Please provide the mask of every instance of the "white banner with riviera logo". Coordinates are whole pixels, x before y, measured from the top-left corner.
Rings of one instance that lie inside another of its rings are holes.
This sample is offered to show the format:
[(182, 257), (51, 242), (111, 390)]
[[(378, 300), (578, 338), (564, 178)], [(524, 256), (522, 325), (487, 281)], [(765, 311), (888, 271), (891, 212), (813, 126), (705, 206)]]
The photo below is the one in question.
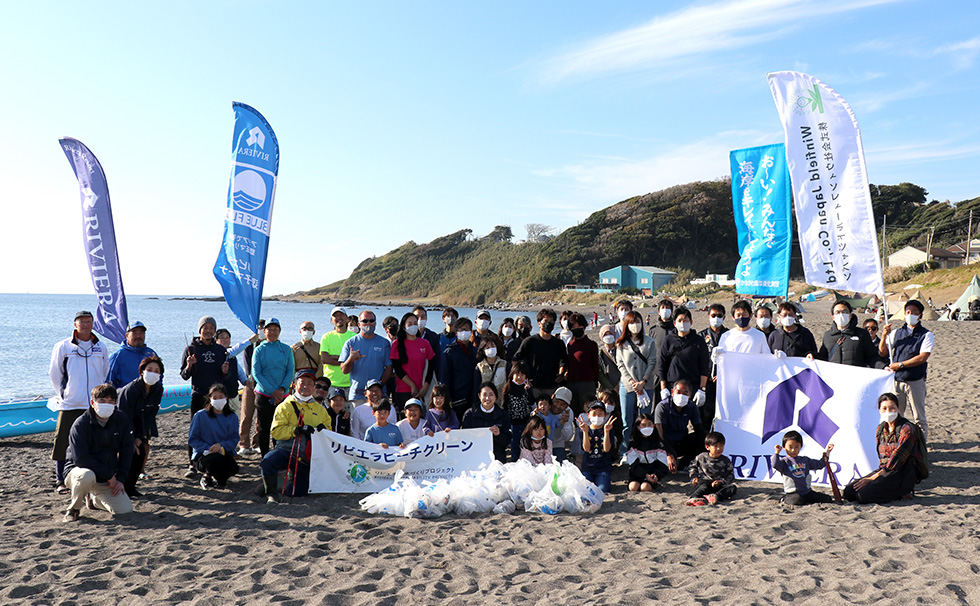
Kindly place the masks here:
[(397, 447), (383, 448), (377, 445), (328, 431), (314, 432), (312, 439), (310, 485), (310, 493), (371, 493), (384, 490), (391, 486), (396, 472), (402, 470), (417, 481), (444, 479), (450, 480), (469, 470), (477, 470), (482, 465), (489, 465), (493, 460), (492, 437), (488, 429), (468, 429), (437, 433), (432, 437), (423, 437), (401, 449)]
[[(725, 454), (732, 459), (737, 479), (782, 482), (782, 476), (773, 477), (771, 458), (776, 444), (781, 445), (784, 432), (798, 430), (803, 436), (803, 455), (818, 459), (829, 442), (835, 444), (829, 460), (841, 486), (876, 469), (878, 462), (875, 433), (879, 420), (876, 401), (882, 393), (894, 391), (893, 374), (884, 370), (877, 370), (799, 358), (778, 359), (771, 355), (724, 352), (718, 362), (718, 407), (715, 429), (726, 436)], [(812, 475), (813, 484), (830, 485), (827, 473), (823, 471)]]

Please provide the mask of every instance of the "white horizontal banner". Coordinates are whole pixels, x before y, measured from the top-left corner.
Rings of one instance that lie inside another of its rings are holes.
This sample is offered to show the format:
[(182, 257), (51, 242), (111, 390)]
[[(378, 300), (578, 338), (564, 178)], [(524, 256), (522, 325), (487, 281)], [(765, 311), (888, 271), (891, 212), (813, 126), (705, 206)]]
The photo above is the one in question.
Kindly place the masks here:
[(451, 480), (465, 471), (479, 469), (481, 465), (489, 465), (493, 460), (491, 432), (487, 429), (469, 429), (438, 433), (432, 437), (423, 437), (409, 444), (403, 449), (396, 446), (386, 448), (329, 431), (315, 432), (312, 437), (310, 493), (371, 493), (384, 490), (392, 485), (396, 471), (402, 470), (418, 482), (442, 479)]
[[(782, 482), (782, 476), (773, 477), (771, 458), (775, 445), (781, 445), (783, 435), (790, 430), (799, 431), (803, 437), (802, 455), (819, 459), (828, 442), (835, 444), (830, 459), (839, 484), (843, 485), (876, 469), (878, 462), (875, 433), (879, 420), (876, 400), (882, 393), (895, 390), (891, 372), (792, 357), (779, 359), (771, 355), (724, 352), (718, 362), (718, 410), (714, 428), (726, 437), (725, 454), (731, 458), (737, 479)], [(829, 485), (829, 477), (824, 470), (811, 477), (814, 484)]]

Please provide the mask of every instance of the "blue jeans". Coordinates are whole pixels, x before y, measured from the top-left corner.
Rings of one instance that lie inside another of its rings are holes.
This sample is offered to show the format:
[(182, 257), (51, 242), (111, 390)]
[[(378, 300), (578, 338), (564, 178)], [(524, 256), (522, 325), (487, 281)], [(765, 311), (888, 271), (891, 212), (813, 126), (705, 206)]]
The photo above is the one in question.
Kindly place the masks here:
[(582, 473), (585, 478), (591, 482), (597, 485), (599, 489), (608, 494), (611, 490), (611, 471), (588, 471), (583, 469)]
[[(298, 464), (291, 459), (291, 449), (281, 448), (274, 448), (265, 455), (259, 465), (264, 478), (269, 478), (274, 486), (276, 477), (280, 471), (287, 471), (284, 489), (286, 495), (305, 496), (309, 489), (309, 477), (310, 469), (309, 464), (301, 460)], [(295, 467), (296, 473), (294, 478), (293, 471)], [(292, 489), (295, 482), (295, 491)], [(289, 467), (291, 462), (294, 467)]]
[(620, 397), (622, 410), (623, 428), (623, 438), (620, 448), (620, 454), (625, 454), (629, 447), (629, 441), (633, 426), (639, 414), (644, 413), (653, 414), (654, 403), (652, 390), (644, 390), (647, 395), (650, 399), (650, 406), (638, 411), (637, 406), (637, 394), (633, 391), (627, 391), (625, 384), (621, 384), (620, 389)]

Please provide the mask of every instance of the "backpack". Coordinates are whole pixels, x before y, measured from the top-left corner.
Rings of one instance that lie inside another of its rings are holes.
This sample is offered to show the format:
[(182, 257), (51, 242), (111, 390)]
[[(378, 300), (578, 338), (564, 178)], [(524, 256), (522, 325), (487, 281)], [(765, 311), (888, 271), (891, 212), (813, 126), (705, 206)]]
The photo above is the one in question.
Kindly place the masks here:
[(929, 464), (927, 448), (925, 437), (921, 427), (914, 423), (910, 423), (915, 431), (916, 436), (917, 448), (919, 456), (916, 456), (914, 452), (912, 457), (916, 478), (916, 484), (929, 477)]

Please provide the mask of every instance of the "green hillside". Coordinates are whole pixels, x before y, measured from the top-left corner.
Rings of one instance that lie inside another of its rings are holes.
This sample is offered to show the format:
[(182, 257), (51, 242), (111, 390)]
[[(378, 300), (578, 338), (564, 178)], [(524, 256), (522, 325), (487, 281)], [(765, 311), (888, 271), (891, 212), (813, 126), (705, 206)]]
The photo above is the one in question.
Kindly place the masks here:
[[(467, 228), (423, 244), (410, 241), (384, 255), (362, 261), (347, 279), (300, 294), (366, 300), (402, 298), (427, 299), (441, 298), (442, 303), (479, 305), (500, 300), (516, 300), (531, 292), (553, 290), (565, 284), (596, 284), (599, 272), (621, 264), (652, 265), (676, 271), (683, 269), (702, 276), (705, 272), (732, 274), (738, 261), (737, 237), (733, 219), (730, 181), (723, 180), (682, 185), (625, 200), (598, 211), (579, 224), (546, 241), (513, 243), (509, 227), (499, 226), (489, 235), (477, 239)], [(967, 211), (975, 209), (980, 223), (980, 197), (954, 206), (944, 202), (926, 203), (927, 191), (913, 184), (905, 183), (894, 186), (872, 186), (873, 206), (878, 226), (886, 219), (888, 245), (890, 252), (908, 243), (924, 244), (931, 226), (935, 226), (933, 246), (947, 246), (965, 238)], [(801, 275), (799, 246), (795, 244), (791, 275)]]

